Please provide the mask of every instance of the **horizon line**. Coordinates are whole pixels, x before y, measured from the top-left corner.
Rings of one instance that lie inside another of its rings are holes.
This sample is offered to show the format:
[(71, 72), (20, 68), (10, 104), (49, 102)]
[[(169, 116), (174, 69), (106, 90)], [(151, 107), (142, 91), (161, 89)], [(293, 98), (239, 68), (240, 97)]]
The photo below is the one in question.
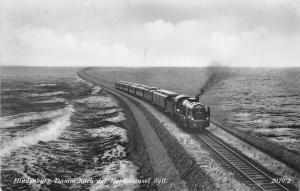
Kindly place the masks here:
[(152, 65), (146, 66), (66, 66), (68, 65), (62, 66), (51, 66), (47, 65), (45, 66), (27, 65), (0, 65), (0, 67), (34, 67), (57, 68), (67, 67), (72, 68), (206, 68), (211, 67), (230, 68), (300, 68), (300, 66), (235, 66), (217, 65), (199, 66), (150, 66)]

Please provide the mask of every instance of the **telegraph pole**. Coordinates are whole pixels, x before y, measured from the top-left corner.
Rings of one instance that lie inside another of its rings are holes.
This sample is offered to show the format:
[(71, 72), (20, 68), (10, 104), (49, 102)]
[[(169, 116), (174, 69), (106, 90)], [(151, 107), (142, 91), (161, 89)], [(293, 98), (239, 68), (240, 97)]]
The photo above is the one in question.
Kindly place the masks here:
[(147, 52), (147, 48), (145, 48), (144, 53), (144, 66), (146, 66), (146, 58)]

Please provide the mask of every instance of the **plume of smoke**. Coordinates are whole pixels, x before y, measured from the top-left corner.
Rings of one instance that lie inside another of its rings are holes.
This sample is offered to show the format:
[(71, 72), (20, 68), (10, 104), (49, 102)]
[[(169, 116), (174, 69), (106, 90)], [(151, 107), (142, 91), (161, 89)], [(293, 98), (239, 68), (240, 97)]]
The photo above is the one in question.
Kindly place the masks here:
[(205, 93), (210, 89), (222, 81), (223, 81), (231, 76), (230, 68), (222, 66), (218, 63), (217, 62), (213, 62), (207, 69), (207, 72), (208, 76), (203, 86), (199, 89), (199, 93), (196, 96), (197, 99), (199, 99), (199, 97)]

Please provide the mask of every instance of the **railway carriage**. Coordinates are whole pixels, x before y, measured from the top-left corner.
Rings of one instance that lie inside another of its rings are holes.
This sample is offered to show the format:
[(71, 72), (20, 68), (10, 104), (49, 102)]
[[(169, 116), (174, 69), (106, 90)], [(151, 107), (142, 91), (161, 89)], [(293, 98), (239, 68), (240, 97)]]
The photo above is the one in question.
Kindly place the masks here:
[(177, 93), (166, 90), (157, 90), (153, 92), (153, 103), (164, 111), (167, 112), (171, 112), (172, 108), (172, 98), (178, 95)]
[(144, 97), (144, 91), (147, 89), (145, 87), (141, 86), (137, 86), (136, 89), (136, 96), (142, 98)]
[(129, 85), (129, 91), (128, 92), (133, 95), (136, 95), (136, 90), (139, 85), (140, 84), (133, 83)]
[(124, 81), (119, 81), (115, 83), (115, 88), (123, 91), (128, 92), (129, 84), (131, 83)]
[(120, 90), (121, 88), (121, 82), (119, 81), (115, 83), (115, 88)]
[(147, 90), (144, 92), (144, 99), (150, 103), (153, 104), (153, 93), (158, 89), (156, 88), (151, 88)]

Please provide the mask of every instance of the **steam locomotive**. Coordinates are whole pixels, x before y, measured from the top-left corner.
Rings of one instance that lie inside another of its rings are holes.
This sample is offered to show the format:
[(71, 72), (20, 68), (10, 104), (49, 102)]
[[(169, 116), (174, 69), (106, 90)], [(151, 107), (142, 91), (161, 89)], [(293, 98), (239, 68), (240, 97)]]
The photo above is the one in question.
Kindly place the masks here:
[(178, 123), (186, 128), (191, 128), (202, 129), (209, 126), (210, 122), (210, 108), (205, 106), (199, 102), (199, 95), (195, 98), (190, 97), (185, 95), (180, 95), (174, 92), (144, 85), (123, 81), (119, 81), (115, 83), (115, 88), (124, 92), (131, 94), (152, 104), (175, 119)]

